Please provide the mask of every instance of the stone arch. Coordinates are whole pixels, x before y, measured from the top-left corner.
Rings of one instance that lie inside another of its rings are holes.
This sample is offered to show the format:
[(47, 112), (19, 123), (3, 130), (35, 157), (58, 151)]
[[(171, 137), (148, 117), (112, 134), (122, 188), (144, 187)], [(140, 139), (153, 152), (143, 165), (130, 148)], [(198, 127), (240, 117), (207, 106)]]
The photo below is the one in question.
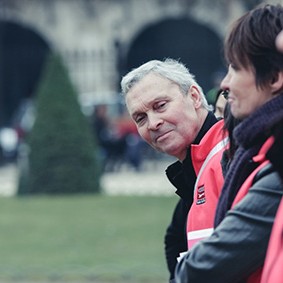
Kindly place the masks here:
[(46, 55), (47, 55), (50, 49), (48, 43), (35, 31), (29, 28), (14, 22), (4, 21), (0, 21), (0, 104), (0, 126), (7, 126), (11, 121), (11, 119), (23, 99), (32, 97), (34, 93)]
[(122, 75), (134, 68), (149, 60), (156, 59), (163, 59), (167, 57), (178, 59), (185, 64), (196, 77), (196, 79), (206, 92), (214, 86), (214, 82), (215, 74), (224, 68), (222, 50), (222, 39), (213, 31), (208, 27), (186, 17), (187, 18), (170, 19), (166, 19), (152, 25), (145, 27), (134, 39), (131, 43), (128, 52), (125, 57)]

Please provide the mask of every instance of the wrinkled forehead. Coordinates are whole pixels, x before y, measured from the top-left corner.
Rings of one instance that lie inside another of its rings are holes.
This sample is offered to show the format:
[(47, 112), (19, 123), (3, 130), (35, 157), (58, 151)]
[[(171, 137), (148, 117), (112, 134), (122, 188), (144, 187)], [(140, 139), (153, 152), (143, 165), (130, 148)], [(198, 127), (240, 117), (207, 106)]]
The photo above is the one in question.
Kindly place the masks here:
[(174, 95), (176, 95), (176, 92), (180, 93), (179, 87), (174, 83), (168, 79), (156, 74), (151, 73), (146, 76), (134, 85), (128, 92), (126, 96), (126, 105), (129, 112), (131, 114), (136, 111), (141, 111), (141, 109), (145, 109), (150, 108), (153, 103), (160, 100), (165, 99)]
[(131, 86), (128, 91), (126, 97), (133, 94), (138, 92), (142, 96), (143, 92), (152, 90), (153, 93), (165, 87), (170, 87), (170, 85), (174, 84), (172, 81), (156, 73), (152, 72), (150, 72), (144, 76), (131, 82)]

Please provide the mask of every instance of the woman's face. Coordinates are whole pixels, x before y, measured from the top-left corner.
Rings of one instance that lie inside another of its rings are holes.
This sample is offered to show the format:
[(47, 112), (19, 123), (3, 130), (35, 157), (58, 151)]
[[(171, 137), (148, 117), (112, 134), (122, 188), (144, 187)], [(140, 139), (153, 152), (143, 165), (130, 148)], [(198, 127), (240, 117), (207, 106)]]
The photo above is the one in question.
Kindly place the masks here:
[(272, 89), (269, 87), (259, 88), (256, 84), (255, 75), (252, 69), (244, 69), (243, 67), (239, 67), (230, 65), (228, 71), (221, 83), (221, 88), (229, 91), (228, 100), (230, 107), (232, 113), (235, 118), (242, 119), (246, 118), (248, 116), (261, 106), (271, 99), (273, 98)]

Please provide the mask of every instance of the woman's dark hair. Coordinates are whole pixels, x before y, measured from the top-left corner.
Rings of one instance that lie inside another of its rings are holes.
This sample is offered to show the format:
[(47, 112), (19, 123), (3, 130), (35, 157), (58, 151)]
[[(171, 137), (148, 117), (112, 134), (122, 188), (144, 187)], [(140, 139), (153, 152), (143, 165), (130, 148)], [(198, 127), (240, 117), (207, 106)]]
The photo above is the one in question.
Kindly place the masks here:
[(250, 66), (255, 73), (256, 83), (258, 87), (264, 87), (269, 82), (275, 79), (278, 72), (283, 70), (283, 54), (276, 49), (275, 42), (276, 37), (283, 28), (283, 9), (282, 5), (271, 5), (268, 4), (259, 6), (255, 9), (248, 12), (236, 21), (226, 39), (224, 48), (225, 50), (225, 57), (228, 64), (233, 64), (236, 66), (241, 66), (248, 70)]
[(226, 154), (230, 161), (232, 159), (237, 148), (237, 146), (233, 137), (233, 132), (234, 128), (242, 121), (240, 119), (236, 119), (232, 114), (230, 110), (230, 106), (228, 102), (225, 106), (224, 111), (224, 124), (223, 129), (226, 130), (227, 130), (230, 142), (229, 147)]

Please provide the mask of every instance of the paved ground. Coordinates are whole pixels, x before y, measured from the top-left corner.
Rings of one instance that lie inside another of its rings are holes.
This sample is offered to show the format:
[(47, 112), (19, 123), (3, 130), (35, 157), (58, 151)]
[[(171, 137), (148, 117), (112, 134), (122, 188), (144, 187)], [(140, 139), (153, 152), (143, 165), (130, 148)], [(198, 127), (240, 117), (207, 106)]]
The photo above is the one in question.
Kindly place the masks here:
[(143, 171), (137, 172), (130, 168), (126, 167), (117, 172), (109, 173), (103, 175), (102, 178), (101, 183), (106, 193), (113, 195), (121, 194), (144, 195), (170, 195), (174, 194), (174, 188), (169, 182), (165, 174), (166, 165), (169, 163), (164, 161), (157, 162), (149, 162), (145, 165)]
[(16, 166), (14, 165), (16, 164), (7, 164), (9, 165), (4, 165), (0, 167), (0, 196), (12, 196), (15, 194), (17, 185), (18, 175), (18, 171)]
[[(101, 179), (101, 184), (105, 192), (106, 193), (112, 195), (119, 195), (123, 194), (132, 195), (170, 195), (174, 194), (174, 189), (165, 176), (164, 170), (169, 162), (167, 161), (158, 161), (153, 162), (148, 162), (144, 164), (143, 169), (139, 172), (137, 172), (133, 169), (125, 165), (116, 172), (109, 172), (104, 174)], [(0, 196), (12, 196), (15, 194), (17, 186), (18, 174), (17, 166), (14, 164), (8, 164), (0, 167)]]

